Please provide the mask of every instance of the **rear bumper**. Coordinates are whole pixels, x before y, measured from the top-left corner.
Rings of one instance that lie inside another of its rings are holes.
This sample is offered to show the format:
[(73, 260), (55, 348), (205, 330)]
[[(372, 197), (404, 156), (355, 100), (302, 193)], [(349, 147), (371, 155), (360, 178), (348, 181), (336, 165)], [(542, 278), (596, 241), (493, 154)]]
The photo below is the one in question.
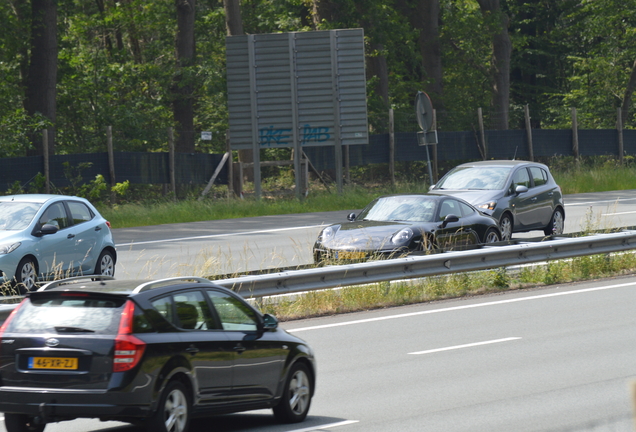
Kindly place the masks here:
[(151, 411), (149, 404), (139, 403), (145, 399), (138, 394), (115, 392), (110, 392), (103, 390), (66, 390), (39, 388), (9, 387), (0, 387), (0, 412), (24, 414), (41, 418), (45, 422), (77, 418), (98, 418), (106, 420), (111, 420), (149, 417)]

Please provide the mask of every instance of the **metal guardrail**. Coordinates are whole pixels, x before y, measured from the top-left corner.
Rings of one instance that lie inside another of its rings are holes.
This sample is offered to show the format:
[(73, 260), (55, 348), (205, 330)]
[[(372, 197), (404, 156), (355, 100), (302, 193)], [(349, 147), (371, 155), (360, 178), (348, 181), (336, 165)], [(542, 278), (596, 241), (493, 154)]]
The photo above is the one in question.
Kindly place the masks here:
[(286, 294), (403, 279), (408, 279), (462, 272), (504, 267), (590, 255), (625, 251), (636, 249), (636, 230), (625, 230), (619, 232), (572, 238), (556, 237), (539, 242), (520, 243), (505, 246), (485, 245), (479, 249), (393, 259), (301, 270), (295, 270), (259, 275), (246, 276), (214, 281), (215, 283), (234, 290), (244, 297), (261, 297)]
[[(625, 229), (619, 232), (595, 234), (583, 237), (556, 237), (524, 242), (516, 239), (516, 244), (506, 245), (484, 245), (478, 249), (392, 259), (353, 264), (331, 266), (299, 270), (293, 270), (257, 275), (252, 275), (212, 281), (217, 284), (233, 290), (247, 298), (254, 298), (286, 294), (403, 279), (409, 279), (463, 272), (497, 268), (590, 255), (618, 252), (636, 249), (636, 229)], [(0, 324), (10, 314), (17, 304), (0, 304)], [(17, 297), (3, 299), (14, 303)]]

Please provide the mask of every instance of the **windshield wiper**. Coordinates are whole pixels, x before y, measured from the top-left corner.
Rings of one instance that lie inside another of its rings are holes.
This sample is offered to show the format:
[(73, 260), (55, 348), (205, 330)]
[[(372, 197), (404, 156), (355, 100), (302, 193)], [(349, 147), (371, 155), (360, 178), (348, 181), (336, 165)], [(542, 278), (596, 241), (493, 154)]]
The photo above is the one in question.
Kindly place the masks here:
[(94, 330), (77, 327), (67, 326), (56, 326), (54, 327), (57, 332), (79, 332), (92, 333), (96, 332)]

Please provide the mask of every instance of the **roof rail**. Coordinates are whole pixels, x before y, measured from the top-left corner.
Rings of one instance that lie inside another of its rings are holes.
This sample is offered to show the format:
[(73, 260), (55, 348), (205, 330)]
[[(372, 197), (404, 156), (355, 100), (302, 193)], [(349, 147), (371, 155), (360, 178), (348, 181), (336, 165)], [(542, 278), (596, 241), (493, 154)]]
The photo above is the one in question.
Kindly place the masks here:
[(173, 277), (150, 281), (137, 286), (132, 292), (134, 294), (151, 289), (163, 286), (168, 286), (171, 282), (186, 281), (191, 281), (199, 283), (211, 283), (210, 280), (202, 277), (190, 276), (183, 276), (181, 277)]
[(111, 276), (99, 275), (92, 275), (88, 276), (81, 276), (71, 277), (50, 282), (40, 287), (37, 291), (44, 291), (55, 288), (59, 286), (69, 284), (76, 283), (83, 280), (95, 281), (98, 280), (114, 280), (115, 278)]

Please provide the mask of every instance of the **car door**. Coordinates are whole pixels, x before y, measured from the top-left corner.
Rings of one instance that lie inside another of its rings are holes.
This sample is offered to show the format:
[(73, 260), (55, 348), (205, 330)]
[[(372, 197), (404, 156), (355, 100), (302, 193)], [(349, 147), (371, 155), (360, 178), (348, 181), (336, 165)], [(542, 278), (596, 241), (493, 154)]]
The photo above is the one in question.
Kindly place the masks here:
[(166, 319), (179, 329), (179, 345), (178, 350), (185, 359), (190, 362), (195, 390), (196, 404), (214, 404), (227, 403), (230, 397), (232, 382), (232, 370), (235, 354), (232, 345), (227, 336), (213, 316), (202, 292), (197, 290), (181, 292), (151, 300), (152, 306)]
[(79, 272), (91, 271), (95, 268), (95, 264), (101, 251), (97, 248), (101, 243), (100, 239), (103, 234), (101, 232), (102, 228), (93, 222), (94, 216), (93, 212), (82, 202), (70, 200), (66, 201), (70, 214), (70, 219), (72, 223), (68, 230), (74, 243), (75, 251), (75, 258), (73, 268), (74, 271)]
[(536, 223), (538, 228), (544, 228), (549, 224), (554, 210), (554, 188), (548, 185), (548, 175), (546, 171), (539, 167), (530, 167), (529, 169), (531, 174), (532, 182), (533, 195), (537, 197)]
[(69, 222), (64, 204), (61, 200), (51, 204), (45, 209), (41, 216), (35, 229), (38, 230), (45, 224), (56, 226), (58, 230), (56, 233), (44, 235), (38, 238), (36, 242), (36, 247), (39, 269), (40, 273), (46, 275), (56, 275), (56, 277), (67, 277), (69, 271), (72, 271), (74, 260), (76, 257), (75, 243), (72, 234), (69, 229)]
[[(440, 225), (436, 231), (436, 240), (439, 247), (448, 250), (454, 250), (463, 249), (470, 245), (479, 243), (479, 238), (471, 224), (466, 225), (466, 218), (463, 217), (464, 212), (461, 207), (462, 203), (452, 198), (444, 198), (440, 204), (438, 218)], [(458, 217), (458, 221), (448, 221), (446, 220), (449, 215), (454, 215)]]
[[(514, 231), (529, 229), (534, 223), (536, 208), (537, 197), (531, 192), (531, 181), (529, 173), (526, 167), (522, 166), (515, 171), (512, 176), (512, 182), (509, 188), (509, 192), (510, 196), (509, 205), (514, 215)], [(520, 193), (515, 192), (518, 186), (522, 186), (528, 189)]]
[(281, 377), (284, 360), (289, 348), (282, 342), (278, 340), (277, 332), (262, 332), (262, 320), (259, 314), (241, 299), (224, 292), (210, 289), (206, 292), (221, 322), (222, 327), (230, 340), (236, 353), (234, 364), (232, 392), (235, 401), (254, 401), (270, 399), (276, 394)]

